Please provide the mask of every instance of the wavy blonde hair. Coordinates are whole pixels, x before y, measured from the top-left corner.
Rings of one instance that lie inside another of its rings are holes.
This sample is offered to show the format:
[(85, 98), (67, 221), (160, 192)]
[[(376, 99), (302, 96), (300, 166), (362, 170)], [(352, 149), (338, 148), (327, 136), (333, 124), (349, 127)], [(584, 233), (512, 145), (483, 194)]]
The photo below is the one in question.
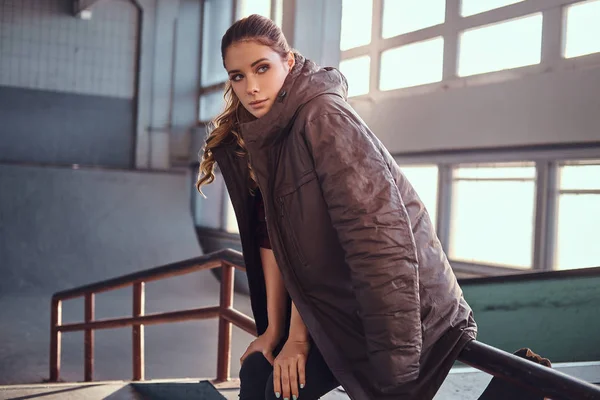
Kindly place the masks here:
[[(240, 124), (249, 121), (254, 117), (246, 110), (233, 90), (231, 82), (227, 81), (224, 95), (225, 103), (225, 110), (213, 119), (207, 128), (209, 132), (203, 150), (196, 187), (199, 192), (204, 195), (201, 189), (203, 185), (212, 183), (215, 179), (215, 161), (211, 150), (225, 144), (237, 143), (236, 155), (243, 157), (247, 154), (246, 146), (240, 132)], [(224, 65), (225, 54), (228, 48), (234, 43), (242, 41), (255, 41), (263, 45), (268, 46), (280, 55), (284, 59), (288, 56), (291, 50), (281, 29), (272, 21), (265, 17), (255, 14), (238, 21), (231, 26), (224, 35), (221, 42), (221, 54)], [(257, 186), (256, 176), (248, 160), (248, 165), (250, 180), (250, 190), (253, 191)]]

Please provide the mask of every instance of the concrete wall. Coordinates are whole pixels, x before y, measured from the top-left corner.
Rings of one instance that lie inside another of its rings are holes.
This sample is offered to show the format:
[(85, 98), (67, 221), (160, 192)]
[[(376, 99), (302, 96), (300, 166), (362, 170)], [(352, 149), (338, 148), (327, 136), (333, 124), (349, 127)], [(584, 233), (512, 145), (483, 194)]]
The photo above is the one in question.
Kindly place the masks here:
[[(196, 123), (198, 103), (196, 93), (198, 86), (201, 14), (201, 0), (155, 0), (90, 2), (91, 20), (82, 20), (73, 16), (72, 0), (0, 0), (0, 118), (3, 122), (0, 132), (4, 139), (0, 152), (0, 161), (68, 164), (73, 163), (110, 166), (167, 169), (171, 164), (171, 159), (186, 154), (189, 141), (189, 127)], [(26, 102), (13, 102), (14, 96), (27, 98)], [(33, 147), (52, 149), (43, 155)], [(94, 109), (93, 115), (85, 111)]]
[(600, 143), (600, 68), (593, 67), (534, 74), (496, 83), (492, 82), (459, 88), (441, 89), (434, 92), (409, 96), (389, 96), (371, 101), (351, 101), (351, 103), (370, 127), (394, 153), (533, 145), (566, 144), (578, 142)]
[(71, 1), (65, 0), (9, 1), (1, 0), (0, 5), (0, 109), (2, 143), (0, 147), (0, 161), (11, 161), (68, 164), (73, 163), (125, 167), (133, 166), (134, 124), (134, 100), (136, 89), (136, 51), (138, 39), (138, 10), (129, 2), (114, 2), (99, 4), (94, 10), (93, 20), (87, 21), (74, 18), (71, 13)]

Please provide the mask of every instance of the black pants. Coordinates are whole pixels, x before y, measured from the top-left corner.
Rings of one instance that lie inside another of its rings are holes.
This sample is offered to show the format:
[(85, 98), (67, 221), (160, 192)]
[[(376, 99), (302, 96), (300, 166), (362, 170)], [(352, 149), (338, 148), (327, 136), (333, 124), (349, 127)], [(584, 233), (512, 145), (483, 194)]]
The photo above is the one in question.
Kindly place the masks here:
[[(270, 363), (266, 360), (262, 354), (257, 352), (247, 356), (243, 363), (239, 374), (241, 383), (240, 392), (240, 400), (276, 400), (273, 384), (273, 368)], [(320, 353), (313, 345), (310, 350), (307, 359), (305, 370), (306, 385), (303, 389), (299, 389), (299, 400), (315, 400), (339, 386), (339, 384), (328, 368)], [(283, 392), (279, 399), (283, 400)], [(289, 400), (293, 400), (290, 396)]]

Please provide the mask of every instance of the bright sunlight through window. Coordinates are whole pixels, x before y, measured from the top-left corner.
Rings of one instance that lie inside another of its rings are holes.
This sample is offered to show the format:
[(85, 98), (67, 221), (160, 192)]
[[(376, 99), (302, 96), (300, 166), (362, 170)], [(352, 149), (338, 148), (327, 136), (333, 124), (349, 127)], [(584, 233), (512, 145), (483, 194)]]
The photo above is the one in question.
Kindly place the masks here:
[(348, 84), (348, 96), (351, 97), (367, 94), (369, 93), (370, 69), (370, 56), (362, 56), (356, 58), (348, 59), (340, 61), (339, 67), (340, 71), (347, 78)]
[(437, 207), (438, 185), (438, 167), (435, 165), (408, 165), (400, 167), (403, 173), (414, 188), (427, 210), (435, 230), (437, 219)]
[(600, 247), (598, 243), (598, 226), (600, 226), (600, 163), (588, 165), (567, 165), (561, 166), (559, 171), (560, 189), (558, 208), (558, 217), (555, 260), (555, 269), (564, 270), (600, 266)]
[(238, 0), (238, 6), (239, 18), (246, 17), (250, 15), (255, 14), (261, 15), (265, 17), (270, 18), (271, 10), (271, 0)]
[(373, 5), (371, 0), (343, 0), (342, 7), (341, 37), (340, 48), (342, 51), (369, 44), (371, 41), (372, 11)]
[(465, 31), (460, 35), (458, 70), (458, 75), (463, 77), (478, 74), (520, 67), (539, 63), (541, 59), (542, 23), (542, 14), (538, 13), (529, 16)]
[(600, 0), (595, 0), (591, 1), (586, 1), (569, 6), (565, 10), (566, 29), (564, 55), (565, 58), (569, 58), (587, 55), (593, 53), (600, 52)]
[(381, 72), (379, 86), (382, 91), (390, 90), (409, 87), (441, 81), (443, 76), (443, 52), (444, 42), (442, 36), (437, 38), (415, 43), (384, 51), (381, 56)]
[(384, 0), (383, 7), (382, 37), (387, 38), (415, 31), (440, 24), (445, 21), (445, 0), (428, 0), (412, 1)]
[(520, 163), (518, 164), (493, 164), (459, 167), (454, 170), (453, 177), (450, 243), (450, 257), (454, 260), (495, 265), (525, 268), (530, 268), (532, 264), (535, 203), (535, 166), (531, 163)]

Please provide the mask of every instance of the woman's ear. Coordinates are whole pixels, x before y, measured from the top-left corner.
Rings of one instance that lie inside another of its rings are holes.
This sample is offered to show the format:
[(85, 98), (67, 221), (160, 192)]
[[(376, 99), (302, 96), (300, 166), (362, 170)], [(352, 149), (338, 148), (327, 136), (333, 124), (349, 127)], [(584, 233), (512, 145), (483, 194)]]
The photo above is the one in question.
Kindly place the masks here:
[(288, 58), (287, 61), (289, 69), (290, 72), (293, 68), (295, 64), (295, 57), (293, 52), (291, 50), (288, 54)]

